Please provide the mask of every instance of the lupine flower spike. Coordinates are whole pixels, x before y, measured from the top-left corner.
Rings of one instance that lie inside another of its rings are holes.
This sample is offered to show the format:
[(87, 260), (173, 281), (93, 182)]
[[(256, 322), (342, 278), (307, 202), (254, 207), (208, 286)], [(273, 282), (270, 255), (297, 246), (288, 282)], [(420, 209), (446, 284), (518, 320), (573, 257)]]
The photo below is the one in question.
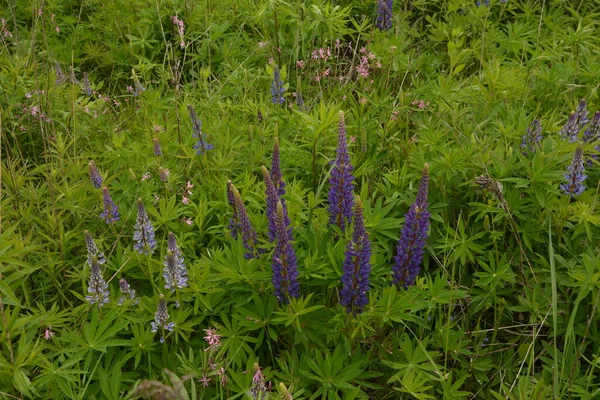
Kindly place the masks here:
[(155, 155), (157, 156), (161, 156), (162, 154), (162, 152), (159, 140), (158, 138), (154, 138), (153, 141), (153, 150)]
[(521, 147), (526, 149), (533, 153), (535, 153), (537, 147), (542, 138), (542, 126), (539, 119), (534, 119), (527, 129), (526, 133), (523, 137)]
[(356, 196), (354, 215), (354, 231), (352, 239), (348, 243), (345, 254), (345, 260), (343, 266), (343, 275), (341, 279), (343, 287), (340, 293), (340, 301), (342, 305), (346, 307), (347, 312), (361, 313), (363, 308), (368, 304), (368, 298), (367, 293), (370, 288), (369, 284), (371, 248), (371, 244), (364, 225), (362, 201)]
[(93, 92), (89, 78), (88, 73), (86, 72), (84, 72), (82, 82), (81, 80), (82, 88), (82, 89), (86, 96), (91, 96)]
[(95, 161), (90, 161), (88, 165), (90, 180), (94, 188), (98, 189), (102, 187), (103, 179), (98, 170), (94, 162)]
[(134, 234), (134, 250), (138, 251), (139, 254), (153, 254), (156, 244), (154, 227), (149, 219), (148, 215), (141, 199), (137, 199), (137, 209), (138, 211)]
[(230, 222), (231, 235), (236, 237), (238, 233), (241, 233), (243, 244), (246, 250), (244, 257), (248, 259), (253, 258), (258, 256), (260, 252), (257, 248), (257, 234), (251, 223), (240, 194), (231, 181), (227, 181), (228, 201), (232, 204), (233, 202), (234, 211), (233, 216)]
[(405, 289), (415, 284), (416, 277), (419, 273), (429, 226), (428, 198), (429, 176), (429, 165), (425, 164), (423, 171), (418, 193), (417, 197), (405, 216), (405, 220), (396, 249), (396, 254), (394, 258), (393, 275), (393, 283), (399, 288), (403, 287)]
[(112, 199), (109, 192), (107, 187), (103, 187), (102, 191), (103, 195), (103, 211), (99, 216), (104, 219), (107, 224), (112, 224), (120, 220), (120, 214), (116, 205)]
[[(164, 295), (160, 294), (158, 306), (155, 315), (155, 321), (151, 321), (151, 332), (155, 332), (162, 329), (172, 332), (175, 327), (175, 322), (168, 322), (169, 316), (166, 301)], [(164, 335), (161, 334), (160, 343), (164, 343)]]
[(117, 304), (120, 306), (127, 300), (133, 300), (135, 297), (135, 290), (131, 288), (128, 282), (123, 278), (122, 277), (119, 281), (119, 285), (121, 293), (122, 296), (120, 298)]
[(206, 142), (206, 134), (203, 133), (202, 130), (201, 122), (197, 115), (195, 110), (192, 105), (188, 105), (188, 111), (190, 118), (192, 122), (193, 132), (193, 137), (197, 139), (197, 141), (194, 147), (198, 155), (203, 155), (207, 151), (213, 149), (213, 145)]
[(596, 153), (586, 156), (587, 161), (585, 165), (590, 166), (593, 164), (593, 160), (598, 160), (598, 153), (600, 153), (600, 111), (597, 111), (592, 119), (592, 120), (584, 134), (583, 138), (585, 143), (597, 143), (594, 149)]
[(90, 267), (92, 266), (92, 257), (96, 256), (99, 264), (105, 264), (106, 260), (103, 253), (99, 251), (95, 243), (93, 238), (89, 232), (90, 231), (84, 230), (84, 238), (88, 255), (87, 258), (87, 262)]
[(98, 257), (95, 255), (91, 257), (91, 271), (88, 289), (89, 295), (84, 298), (92, 305), (97, 304), (99, 308), (108, 303), (110, 294), (108, 286), (102, 275), (102, 274)]
[(177, 289), (181, 289), (188, 286), (187, 268), (185, 264), (183, 255), (177, 245), (175, 235), (171, 232), (169, 232), (168, 239), (168, 250), (165, 259), (163, 272), (163, 276), (165, 279), (165, 289), (170, 290), (173, 292)]
[(254, 363), (253, 367), (254, 369), (254, 373), (250, 390), (250, 394), (253, 399), (266, 399), (267, 387), (265, 382), (265, 378), (260, 367), (258, 363)]
[(274, 66), (273, 73), (273, 80), (271, 84), (271, 93), (272, 97), (271, 101), (275, 104), (283, 104), (285, 101), (283, 95), (285, 92), (284, 82), (282, 81), (279, 68), (276, 66)]
[(352, 210), (354, 203), (353, 191), (354, 187), (353, 181), (354, 177), (352, 173), (353, 167), (350, 162), (350, 157), (348, 152), (344, 114), (341, 110), (339, 116), (338, 139), (337, 156), (333, 163), (330, 180), (330, 189), (328, 198), (329, 202), (329, 225), (336, 225), (343, 231), (350, 223), (352, 216)]
[(282, 204), (286, 228), (288, 231), (288, 235), (292, 240), (292, 235), (291, 222), (288, 215), (285, 201), (278, 196), (276, 187), (272, 178), (273, 174), (269, 174), (269, 172), (265, 166), (261, 166), (261, 171), (262, 170), (265, 183), (266, 205), (266, 212), (268, 223), (268, 234), (270, 242), (274, 242), (276, 238), (277, 203), (280, 201)]
[(272, 281), (275, 290), (274, 294), (280, 302), (287, 302), (288, 297), (300, 297), (299, 291), (297, 259), (285, 224), (285, 218), (282, 203), (278, 201), (276, 210), (277, 216), (277, 225), (276, 238), (277, 242), (274, 251), (272, 269), (273, 270)]
[(568, 121), (560, 131), (561, 139), (569, 139), (570, 142), (574, 142), (578, 140), (578, 135), (581, 130), (589, 121), (588, 115), (587, 104), (585, 100), (581, 100), (576, 109), (576, 111), (571, 113), (569, 117)]
[(274, 139), (274, 144), (272, 160), (271, 167), (271, 176), (272, 180), (277, 192), (277, 194), (280, 198), (285, 195), (286, 191), (285, 188), (286, 184), (283, 180), (281, 169), (280, 160), (280, 151), (279, 140), (276, 136)]
[(584, 173), (583, 154), (583, 150), (581, 146), (576, 149), (572, 162), (567, 168), (568, 173), (564, 175), (566, 182), (560, 185), (560, 189), (563, 190), (564, 194), (574, 197), (580, 195), (584, 192), (586, 187), (583, 185), (583, 181), (588, 177)]
[(377, 21), (376, 25), (378, 29), (383, 31), (392, 28), (392, 10), (393, 0), (377, 0), (378, 10), (378, 14)]
[(134, 85), (133, 96), (136, 97), (140, 95), (146, 90), (145, 88), (140, 82), (135, 71), (135, 70), (132, 69), (132, 76), (134, 83)]

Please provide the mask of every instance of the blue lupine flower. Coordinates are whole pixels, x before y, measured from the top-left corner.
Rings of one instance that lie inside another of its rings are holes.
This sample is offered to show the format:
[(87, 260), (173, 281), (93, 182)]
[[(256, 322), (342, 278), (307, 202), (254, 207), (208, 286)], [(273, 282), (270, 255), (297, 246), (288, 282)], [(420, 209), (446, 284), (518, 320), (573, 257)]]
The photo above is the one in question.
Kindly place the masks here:
[(94, 162), (90, 161), (88, 165), (90, 180), (94, 188), (98, 189), (102, 187), (103, 179), (98, 170)]
[(82, 82), (81, 80), (82, 88), (82, 89), (86, 96), (91, 96), (93, 92), (89, 78), (88, 73), (86, 72), (84, 72)]
[(482, 1), (478, 0), (476, 3), (477, 6), (484, 6), (489, 7), (490, 5), (490, 0), (486, 0)]
[(154, 227), (149, 219), (148, 215), (141, 199), (141, 198), (137, 200), (137, 220), (134, 233), (134, 250), (138, 251), (139, 254), (153, 254), (156, 244)]
[(298, 269), (297, 260), (285, 223), (285, 217), (282, 203), (278, 201), (276, 210), (277, 216), (277, 227), (276, 238), (277, 242), (274, 251), (272, 269), (273, 273), (272, 278), (272, 283), (274, 287), (274, 294), (280, 302), (287, 302), (288, 297), (299, 297)]
[(110, 293), (108, 285), (104, 279), (101, 271), (98, 256), (94, 255), (91, 258), (91, 271), (88, 289), (89, 294), (85, 298), (91, 305), (98, 304), (99, 308), (109, 303), (109, 299)]
[(527, 149), (534, 154), (538, 145), (542, 138), (542, 126), (539, 119), (534, 119), (527, 129), (522, 141), (521, 147)]
[(196, 113), (192, 105), (188, 105), (188, 110), (190, 118), (192, 122), (193, 132), (194, 132), (192, 136), (197, 139), (197, 141), (194, 147), (198, 155), (202, 155), (213, 148), (213, 145), (206, 142), (207, 135), (202, 132), (201, 122)]
[(376, 26), (378, 29), (383, 31), (392, 28), (392, 16), (393, 16), (392, 12), (393, 0), (378, 0), (377, 4), (378, 8), (378, 13)]
[[(162, 329), (172, 332), (175, 327), (175, 322), (168, 322), (169, 316), (165, 298), (164, 295), (160, 294), (159, 301), (155, 315), (155, 321), (151, 321), (151, 332), (155, 332)], [(161, 334), (160, 343), (164, 343), (164, 335)]]
[(568, 173), (564, 175), (566, 182), (560, 185), (560, 189), (567, 195), (574, 197), (580, 195), (584, 192), (586, 187), (582, 183), (587, 177), (584, 173), (583, 154), (583, 150), (581, 146), (576, 149), (572, 162), (567, 168)]
[(571, 113), (567, 122), (559, 132), (562, 139), (569, 139), (570, 142), (575, 142), (579, 140), (578, 136), (583, 127), (589, 122), (587, 104), (585, 100), (581, 100), (578, 105), (575, 112)]
[(271, 101), (276, 104), (283, 104), (285, 101), (283, 95), (285, 92), (284, 82), (281, 79), (279, 68), (276, 65), (273, 70), (273, 80), (271, 84), (271, 91), (272, 97)]
[(251, 223), (239, 191), (235, 187), (231, 181), (227, 181), (228, 191), (228, 201), (229, 199), (229, 193), (232, 193), (234, 210), (232, 219), (230, 223), (231, 232), (234, 237), (239, 233), (241, 233), (243, 245), (247, 251), (243, 256), (248, 259), (256, 257), (261, 253), (257, 247), (257, 234)]
[(352, 174), (353, 167), (350, 162), (350, 158), (347, 147), (346, 130), (344, 117), (344, 113), (340, 111), (339, 118), (337, 156), (333, 163), (330, 180), (330, 189), (328, 198), (329, 202), (329, 225), (336, 225), (343, 231), (350, 223), (354, 201), (353, 193), (354, 185), (352, 182), (355, 178)]
[(90, 231), (84, 230), (84, 238), (88, 255), (87, 256), (87, 262), (90, 267), (92, 266), (92, 257), (96, 256), (99, 264), (105, 264), (106, 260), (103, 253), (99, 251), (95, 243), (93, 238), (89, 232)]
[[(117, 304), (120, 306), (127, 300), (131, 300), (135, 299), (135, 290), (131, 288), (128, 282), (123, 278), (122, 277), (119, 281), (119, 283), (120, 291), (122, 295), (119, 300)], [(136, 300), (138, 301), (134, 301), (133, 304), (137, 304), (139, 301), (139, 299)]]
[(394, 258), (393, 275), (393, 282), (397, 287), (406, 289), (415, 284), (416, 277), (420, 271), (420, 266), (424, 252), (425, 242), (429, 225), (429, 216), (427, 199), (429, 183), (429, 165), (425, 164), (423, 171), (418, 194), (416, 199), (405, 216), (405, 220), (396, 249), (396, 254)]
[(367, 293), (370, 288), (369, 284), (371, 248), (369, 237), (365, 229), (363, 215), (363, 208), (359, 196), (356, 196), (354, 215), (354, 230), (352, 239), (348, 243), (345, 254), (345, 260), (343, 266), (343, 275), (341, 279), (343, 287), (340, 293), (340, 303), (346, 307), (347, 312), (361, 313), (363, 308), (368, 304), (368, 298)]
[(103, 190), (103, 211), (99, 216), (104, 219), (107, 224), (111, 224), (116, 222), (120, 220), (120, 214), (117, 206), (112, 199), (108, 190), (107, 187), (103, 187), (102, 192)]
[(591, 143), (598, 142), (594, 148), (597, 154), (592, 154), (587, 156), (587, 160), (586, 165), (590, 167), (593, 163), (593, 160), (598, 160), (598, 152), (600, 152), (600, 111), (597, 111), (594, 115), (591, 122), (585, 132), (584, 131), (583, 139), (585, 143)]
[(181, 289), (188, 286), (188, 282), (187, 269), (184, 258), (177, 244), (175, 235), (171, 232), (168, 233), (168, 250), (165, 259), (163, 272), (163, 276), (165, 279), (165, 288), (174, 292), (176, 288)]
[(277, 194), (280, 198), (285, 195), (286, 191), (285, 188), (286, 184), (283, 180), (280, 163), (280, 151), (279, 140), (276, 136), (274, 139), (274, 144), (272, 160), (271, 167), (271, 178), (276, 189)]

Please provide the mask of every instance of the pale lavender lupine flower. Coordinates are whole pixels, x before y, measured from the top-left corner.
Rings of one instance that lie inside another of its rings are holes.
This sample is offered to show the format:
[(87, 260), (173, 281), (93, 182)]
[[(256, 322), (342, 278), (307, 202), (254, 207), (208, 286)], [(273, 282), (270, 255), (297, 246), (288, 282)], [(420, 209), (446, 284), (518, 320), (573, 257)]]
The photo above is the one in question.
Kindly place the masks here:
[(171, 232), (169, 232), (168, 239), (168, 250), (165, 259), (163, 272), (163, 276), (165, 279), (165, 289), (170, 290), (173, 292), (177, 289), (182, 289), (188, 286), (187, 268), (184, 261), (184, 258), (177, 244), (175, 235)]
[(99, 250), (93, 238), (88, 230), (84, 230), (84, 239), (88, 255), (87, 256), (87, 263), (91, 268), (92, 262), (92, 257), (97, 257), (98, 263), (101, 264), (107, 263), (103, 253), (99, 251)]
[(95, 161), (90, 161), (88, 165), (90, 180), (94, 188), (98, 189), (102, 187), (103, 179), (94, 162)]
[(196, 150), (196, 154), (201, 155), (205, 154), (209, 150), (213, 149), (213, 145), (206, 142), (207, 135), (202, 132), (202, 126), (201, 121), (198, 117), (194, 108), (192, 105), (188, 105), (188, 112), (192, 123), (193, 133), (193, 137), (197, 139), (194, 149)]
[(575, 152), (571, 164), (567, 167), (568, 173), (563, 175), (566, 181), (560, 185), (560, 189), (567, 195), (573, 197), (581, 195), (585, 190), (583, 183), (587, 177), (584, 173), (583, 149), (580, 145)]
[(154, 138), (153, 141), (153, 151), (156, 156), (161, 156), (162, 154), (162, 152), (159, 140), (158, 138)]
[(280, 71), (278, 67), (274, 65), (273, 72), (273, 80), (271, 84), (271, 93), (272, 97), (271, 102), (282, 105), (285, 101), (283, 96), (285, 92), (284, 82), (282, 81)]
[(109, 299), (110, 293), (108, 285), (104, 279), (100, 268), (100, 264), (97, 256), (93, 255), (91, 258), (90, 278), (88, 286), (88, 295), (84, 298), (92, 305), (97, 304), (99, 308), (109, 303)]
[[(170, 315), (169, 317), (166, 301), (164, 295), (160, 294), (159, 301), (155, 315), (155, 321), (151, 321), (151, 331), (152, 333), (156, 332), (160, 329), (172, 332), (176, 326), (174, 322), (168, 322)], [(164, 343), (164, 332), (161, 333), (160, 343)]]
[(134, 233), (134, 250), (138, 251), (139, 254), (153, 254), (156, 244), (154, 227), (149, 219), (148, 215), (140, 197), (137, 201), (137, 220)]
[[(119, 300), (117, 304), (120, 306), (127, 300), (131, 300), (135, 299), (135, 290), (131, 288), (128, 282), (123, 278), (122, 277), (119, 281), (119, 285), (121, 294), (122, 295)], [(138, 304), (139, 300), (138, 298), (137, 301), (134, 301), (134, 304)]]
[(104, 219), (107, 224), (112, 224), (120, 220), (120, 214), (117, 206), (112, 199), (109, 192), (107, 187), (103, 187), (102, 191), (103, 193), (103, 211), (99, 216)]

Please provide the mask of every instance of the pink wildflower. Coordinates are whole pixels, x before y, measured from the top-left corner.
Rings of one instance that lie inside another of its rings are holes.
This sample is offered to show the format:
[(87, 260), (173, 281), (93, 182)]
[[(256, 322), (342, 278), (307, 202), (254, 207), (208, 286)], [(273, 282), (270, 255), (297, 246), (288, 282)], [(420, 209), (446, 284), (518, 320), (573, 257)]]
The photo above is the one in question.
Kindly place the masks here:
[(55, 334), (56, 333), (51, 330), (51, 326), (45, 329), (45, 331), (44, 336), (43, 336), (46, 341), (51, 340), (52, 338)]
[(151, 175), (149, 172), (145, 172), (147, 173), (144, 173), (141, 179), (141, 181), (145, 181), (149, 179), (150, 179)]
[(188, 205), (190, 201), (190, 199), (184, 196), (182, 199), (182, 203), (185, 205)]
[(211, 379), (207, 375), (203, 374), (201, 379), (199, 379), (199, 381), (204, 387), (208, 387), (210, 385)]

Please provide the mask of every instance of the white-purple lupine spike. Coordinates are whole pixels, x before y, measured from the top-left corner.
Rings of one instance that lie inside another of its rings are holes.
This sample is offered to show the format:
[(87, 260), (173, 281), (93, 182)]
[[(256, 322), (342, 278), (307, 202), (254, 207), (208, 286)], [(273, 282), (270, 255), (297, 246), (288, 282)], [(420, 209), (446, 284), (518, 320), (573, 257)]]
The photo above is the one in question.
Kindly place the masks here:
[(560, 189), (567, 195), (573, 197), (581, 195), (585, 190), (583, 183), (587, 177), (584, 173), (583, 150), (580, 145), (575, 152), (571, 164), (567, 168), (568, 173), (564, 174), (565, 182), (560, 185)]
[(107, 187), (103, 187), (102, 191), (103, 193), (103, 211), (99, 216), (104, 219), (107, 224), (112, 224), (120, 220), (120, 214), (117, 206), (112, 199), (109, 192)]
[(99, 251), (97, 246), (93, 238), (87, 229), (84, 232), (84, 239), (88, 255), (87, 256), (87, 263), (91, 268), (92, 262), (92, 257), (96, 256), (99, 264), (105, 264), (106, 260), (103, 253)]
[(100, 268), (100, 264), (97, 256), (93, 255), (91, 258), (90, 278), (88, 288), (88, 295), (84, 298), (92, 305), (97, 304), (99, 308), (108, 303), (110, 294), (108, 286), (102, 275)]
[(94, 162), (95, 161), (90, 161), (88, 165), (90, 180), (94, 188), (98, 189), (102, 187), (103, 179), (96, 166)]
[(136, 224), (134, 228), (134, 250), (141, 254), (153, 254), (156, 244), (154, 227), (149, 219), (148, 215), (140, 197), (137, 201), (137, 209), (138, 211)]

